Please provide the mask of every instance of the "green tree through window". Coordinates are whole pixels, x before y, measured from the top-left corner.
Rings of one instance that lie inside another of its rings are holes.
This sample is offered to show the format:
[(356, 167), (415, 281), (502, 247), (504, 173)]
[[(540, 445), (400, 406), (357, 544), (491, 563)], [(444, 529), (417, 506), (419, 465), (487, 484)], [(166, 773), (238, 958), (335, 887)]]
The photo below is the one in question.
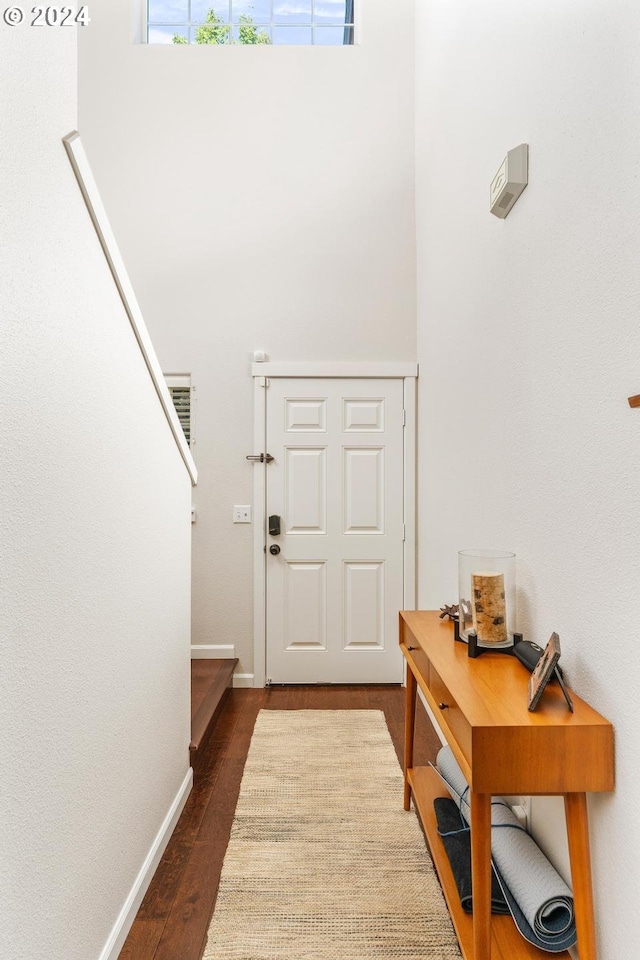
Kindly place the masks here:
[[(267, 32), (258, 28), (249, 14), (243, 14), (239, 16), (238, 39), (232, 39), (230, 34), (231, 26), (227, 24), (216, 14), (214, 9), (210, 8), (206, 15), (206, 23), (196, 28), (194, 38), (196, 44), (270, 44), (271, 42)], [(189, 42), (186, 36), (174, 33), (172, 40), (173, 44), (185, 44)]]

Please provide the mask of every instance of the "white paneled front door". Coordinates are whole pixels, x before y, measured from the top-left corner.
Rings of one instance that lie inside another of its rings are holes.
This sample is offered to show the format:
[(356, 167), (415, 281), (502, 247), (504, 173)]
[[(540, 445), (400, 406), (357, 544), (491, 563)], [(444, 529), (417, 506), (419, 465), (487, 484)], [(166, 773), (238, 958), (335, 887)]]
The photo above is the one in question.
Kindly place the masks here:
[(403, 480), (403, 381), (399, 379), (326, 379), (270, 378), (266, 393), (266, 450), (275, 458), (266, 469), (267, 517), (279, 518), (280, 534), (274, 531), (279, 520), (270, 519), (266, 542), (267, 604), (266, 676), (271, 682), (394, 683), (402, 682), (402, 664), (397, 642), (398, 612), (403, 606), (404, 485)]

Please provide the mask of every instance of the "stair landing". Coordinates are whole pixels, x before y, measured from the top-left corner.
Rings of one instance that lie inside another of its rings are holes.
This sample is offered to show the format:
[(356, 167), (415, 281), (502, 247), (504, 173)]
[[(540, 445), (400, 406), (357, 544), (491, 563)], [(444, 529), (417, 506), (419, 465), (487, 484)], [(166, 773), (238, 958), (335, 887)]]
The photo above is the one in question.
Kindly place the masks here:
[(228, 659), (191, 659), (191, 740), (189, 748), (191, 765), (197, 773), (199, 758), (215, 724), (216, 719), (232, 684), (233, 672), (238, 662), (237, 658)]

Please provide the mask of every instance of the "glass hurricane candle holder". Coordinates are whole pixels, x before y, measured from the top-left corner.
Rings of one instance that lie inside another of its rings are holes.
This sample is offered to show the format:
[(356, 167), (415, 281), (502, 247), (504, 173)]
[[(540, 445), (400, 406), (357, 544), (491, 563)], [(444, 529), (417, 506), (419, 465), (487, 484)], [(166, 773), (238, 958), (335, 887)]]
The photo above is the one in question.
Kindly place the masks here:
[(513, 645), (516, 620), (515, 554), (507, 551), (495, 550), (463, 550), (458, 553), (459, 591), (459, 637), (467, 643), (472, 630), (476, 634), (478, 645), (489, 648), (503, 648)]

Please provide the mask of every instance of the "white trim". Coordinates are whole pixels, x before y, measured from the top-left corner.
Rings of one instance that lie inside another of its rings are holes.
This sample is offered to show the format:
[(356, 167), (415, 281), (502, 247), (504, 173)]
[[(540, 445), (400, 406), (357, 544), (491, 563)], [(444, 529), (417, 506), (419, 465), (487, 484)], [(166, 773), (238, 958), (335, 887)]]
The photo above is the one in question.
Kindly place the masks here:
[(194, 486), (197, 482), (197, 470), (169, 394), (159, 362), (110, 224), (78, 132), (74, 131), (62, 139), (91, 219), (127, 315), (180, 453)]
[(145, 859), (98, 960), (117, 960), (133, 923), (141, 903), (186, 802), (193, 785), (193, 771), (190, 767), (181, 786)]
[(133, 43), (147, 43), (147, 4), (146, 0), (135, 0), (133, 12)]
[(186, 388), (191, 389), (191, 374), (164, 374), (164, 378), (166, 383), (169, 388)]
[[(253, 609), (254, 621), (254, 685), (261, 688), (265, 685), (266, 672), (266, 556), (265, 552), (266, 536), (266, 463), (254, 462), (252, 467), (254, 478), (254, 526), (253, 553), (254, 605)], [(254, 380), (254, 438), (255, 452), (266, 452), (257, 446), (265, 443), (266, 431), (266, 381), (263, 376)]]
[[(254, 674), (233, 674), (233, 688), (252, 688), (256, 685), (254, 681)], [(264, 684), (260, 684), (260, 686), (264, 686)]]
[(307, 378), (320, 377), (343, 378), (401, 378), (418, 376), (418, 363), (394, 361), (386, 362), (328, 361), (324, 362), (272, 361), (251, 363), (251, 374), (255, 377), (284, 377)]
[(363, 34), (362, 27), (362, 17), (361, 0), (354, 0), (354, 31), (353, 46), (361, 46), (363, 42), (362, 35)]
[(236, 656), (235, 649), (235, 645), (230, 644), (206, 645), (197, 645), (191, 645), (191, 659), (234, 659)]
[(405, 538), (403, 554), (404, 566), (404, 575), (403, 582), (404, 594), (403, 601), (405, 610), (415, 609), (417, 592), (416, 569), (416, 432), (417, 424), (416, 377), (405, 377), (404, 382), (404, 401), (405, 419), (403, 451), (404, 455), (404, 514)]

